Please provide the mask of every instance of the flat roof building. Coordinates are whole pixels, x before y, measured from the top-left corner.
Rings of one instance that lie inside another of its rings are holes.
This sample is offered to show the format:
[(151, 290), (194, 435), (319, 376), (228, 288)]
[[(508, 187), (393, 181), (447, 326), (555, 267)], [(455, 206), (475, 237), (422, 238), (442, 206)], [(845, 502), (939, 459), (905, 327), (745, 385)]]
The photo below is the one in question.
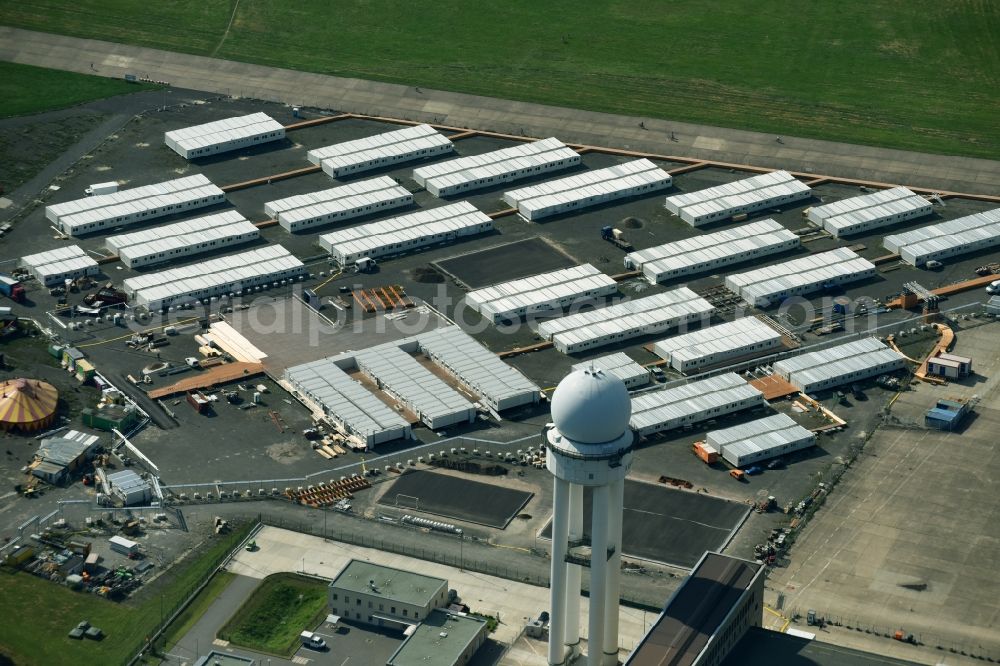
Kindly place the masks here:
[(618, 293), (616, 281), (589, 263), (502, 283), (469, 292), (465, 297), (466, 303), (494, 324), (518, 319), (523, 316), (542, 315), (556, 313), (573, 304), (598, 299)]
[(814, 433), (796, 423), (788, 414), (780, 413), (724, 429), (711, 431), (706, 434), (705, 442), (720, 452), (721, 457), (735, 467), (741, 467), (810, 447), (815, 444), (816, 438)]
[(422, 247), (452, 243), (463, 237), (485, 233), (494, 229), (494, 221), (469, 202), (464, 201), (365, 224), (339, 229), (319, 237), (319, 244), (342, 267), (363, 257), (376, 258), (403, 254)]
[(883, 244), (888, 251), (899, 254), (903, 261), (914, 266), (923, 266), (927, 261), (944, 259), (995, 246), (1000, 244), (1000, 207), (898, 234), (886, 236), (883, 240)]
[(624, 352), (618, 352), (573, 365), (571, 370), (585, 370), (591, 367), (601, 370), (606, 373), (618, 377), (625, 385), (627, 389), (632, 390), (649, 384), (651, 380), (649, 371), (630, 357)]
[(215, 214), (126, 234), (108, 237), (105, 242), (107, 248), (118, 255), (119, 259), (130, 268), (154, 265), (249, 242), (260, 237), (259, 229), (234, 209)]
[(404, 630), (427, 619), (432, 611), (449, 604), (447, 580), (355, 559), (351, 559), (328, 587), (328, 597), (331, 613), (351, 621), (397, 630)]
[(106, 477), (111, 490), (112, 494), (119, 498), (125, 506), (133, 506), (148, 503), (153, 497), (153, 490), (151, 484), (142, 478), (134, 471), (130, 469), (126, 469), (110, 474)]
[(503, 200), (517, 209), (520, 215), (530, 221), (569, 212), (574, 212), (614, 200), (653, 193), (671, 187), (673, 177), (648, 159), (640, 159), (609, 167), (585, 172), (560, 179), (526, 187), (504, 193)]
[(696, 228), (707, 224), (728, 221), (737, 215), (748, 214), (780, 205), (797, 202), (812, 197), (811, 189), (786, 171), (776, 171), (689, 193), (680, 194), (665, 198), (665, 208)]
[(789, 382), (805, 393), (832, 388), (902, 369), (906, 365), (904, 357), (875, 338), (864, 338), (840, 344), (820, 350), (801, 354), (776, 362), (773, 366), (774, 374)]
[(19, 263), (25, 268), (43, 284), (49, 286), (60, 284), (67, 279), (74, 280), (81, 277), (95, 275), (100, 272), (97, 261), (76, 244), (22, 257)]
[(442, 197), (462, 194), (479, 189), (503, 185), (517, 180), (571, 167), (581, 163), (580, 155), (555, 138), (547, 138), (483, 154), (468, 156), (418, 168), (413, 171), (413, 179), (434, 196)]
[(377, 214), (414, 203), (412, 194), (389, 176), (381, 176), (320, 191), (285, 198), (265, 203), (265, 214), (278, 221), (279, 225), (290, 232), (298, 232), (314, 227), (354, 218), (359, 216)]
[(633, 300), (626, 300), (600, 309), (557, 318), (540, 323), (537, 330), (543, 338), (552, 340), (556, 349), (565, 354), (570, 354), (597, 348), (640, 336), (658, 333), (699, 320), (708, 320), (715, 310), (714, 306), (686, 286), (671, 291)]
[(92, 196), (46, 207), (46, 217), (61, 231), (71, 236), (79, 236), (146, 222), (165, 216), (219, 204), (226, 201), (225, 193), (201, 174), (194, 175), (153, 184), (131, 188), (112, 193)]
[(726, 373), (712, 377), (665, 389), (645, 392), (632, 397), (632, 413), (629, 425), (641, 436), (648, 436), (659, 432), (693, 425), (703, 421), (746, 409), (768, 405), (762, 393), (736, 373)]
[(770, 255), (801, 247), (800, 238), (773, 219), (765, 219), (731, 229), (700, 235), (629, 253), (624, 257), (624, 267), (630, 270), (640, 269), (648, 281), (654, 284), (709, 271), (750, 260), (758, 260)]
[(164, 141), (167, 146), (186, 159), (193, 159), (259, 145), (279, 140), (285, 137), (285, 127), (262, 112), (224, 119), (203, 124), (165, 132)]
[(717, 666), (752, 627), (761, 627), (763, 611), (764, 568), (761, 564), (707, 551), (687, 578), (668, 600), (664, 609), (635, 649), (624, 662), (624, 666)]
[(311, 150), (307, 154), (307, 158), (311, 163), (321, 166), (324, 172), (335, 179), (419, 159), (425, 159), (453, 152), (454, 144), (428, 124), (421, 124)]
[(805, 295), (818, 290), (874, 277), (877, 273), (876, 266), (847, 248), (838, 248), (777, 264), (727, 276), (725, 280), (726, 288), (739, 296), (746, 302), (756, 307), (767, 307), (776, 305), (788, 297)]
[(810, 208), (807, 216), (809, 220), (820, 226), (836, 238), (843, 236), (861, 233), (874, 229), (932, 214), (933, 208), (929, 201), (904, 187), (895, 187), (889, 189), (846, 199)]
[(782, 335), (757, 317), (745, 317), (734, 321), (711, 326), (656, 342), (653, 346), (653, 353), (668, 362), (672, 368), (683, 373), (695, 372), (709, 368), (727, 360), (763, 355), (782, 346)]
[(386, 662), (386, 666), (465, 666), (485, 641), (488, 633), (486, 620), (478, 617), (441, 610), (433, 610), (403, 642)]

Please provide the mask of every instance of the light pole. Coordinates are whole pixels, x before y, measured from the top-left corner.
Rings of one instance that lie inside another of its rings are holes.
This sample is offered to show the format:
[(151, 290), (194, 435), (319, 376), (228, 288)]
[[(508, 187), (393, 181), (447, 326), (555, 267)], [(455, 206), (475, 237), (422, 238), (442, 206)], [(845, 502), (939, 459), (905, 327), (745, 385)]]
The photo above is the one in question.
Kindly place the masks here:
[(464, 571), (464, 532), (459, 535), (460, 537), (460, 571)]

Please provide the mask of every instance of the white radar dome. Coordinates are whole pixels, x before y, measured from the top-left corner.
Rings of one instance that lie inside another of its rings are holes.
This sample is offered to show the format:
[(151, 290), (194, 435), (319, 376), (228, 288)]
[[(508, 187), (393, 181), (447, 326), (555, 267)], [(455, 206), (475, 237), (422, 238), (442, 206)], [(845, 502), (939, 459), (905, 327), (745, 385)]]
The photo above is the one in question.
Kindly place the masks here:
[(631, 404), (628, 392), (621, 379), (597, 369), (591, 368), (572, 372), (558, 384), (551, 401), (551, 413), (554, 425), (562, 436), (579, 443), (588, 444), (599, 444), (618, 439), (628, 430), (631, 413)]

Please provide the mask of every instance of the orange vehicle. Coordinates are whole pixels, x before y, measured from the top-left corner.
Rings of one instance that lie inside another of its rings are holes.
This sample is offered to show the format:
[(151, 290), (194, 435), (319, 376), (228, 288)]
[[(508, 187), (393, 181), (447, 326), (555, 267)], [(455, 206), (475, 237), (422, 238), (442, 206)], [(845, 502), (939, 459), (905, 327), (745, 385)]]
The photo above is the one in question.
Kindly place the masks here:
[(740, 481), (747, 481), (747, 477), (744, 471), (739, 469), (733, 469), (729, 472), (731, 477)]
[(703, 462), (710, 465), (715, 463), (718, 459), (718, 452), (715, 448), (703, 441), (693, 443), (692, 450)]

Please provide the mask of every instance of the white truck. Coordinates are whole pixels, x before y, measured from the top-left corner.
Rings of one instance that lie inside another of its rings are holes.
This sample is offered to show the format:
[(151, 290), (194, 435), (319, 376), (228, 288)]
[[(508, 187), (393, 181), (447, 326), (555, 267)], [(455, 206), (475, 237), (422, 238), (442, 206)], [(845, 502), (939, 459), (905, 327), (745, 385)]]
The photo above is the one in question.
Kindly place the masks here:
[(301, 644), (306, 647), (316, 650), (323, 650), (327, 647), (323, 638), (317, 634), (309, 631), (301, 631), (300, 638)]
[(118, 182), (107, 182), (103, 183), (93, 184), (86, 188), (85, 192), (87, 196), (91, 196), (114, 193), (118, 191)]
[(377, 265), (376, 260), (369, 257), (363, 257), (355, 260), (355, 268), (357, 272), (372, 272)]

